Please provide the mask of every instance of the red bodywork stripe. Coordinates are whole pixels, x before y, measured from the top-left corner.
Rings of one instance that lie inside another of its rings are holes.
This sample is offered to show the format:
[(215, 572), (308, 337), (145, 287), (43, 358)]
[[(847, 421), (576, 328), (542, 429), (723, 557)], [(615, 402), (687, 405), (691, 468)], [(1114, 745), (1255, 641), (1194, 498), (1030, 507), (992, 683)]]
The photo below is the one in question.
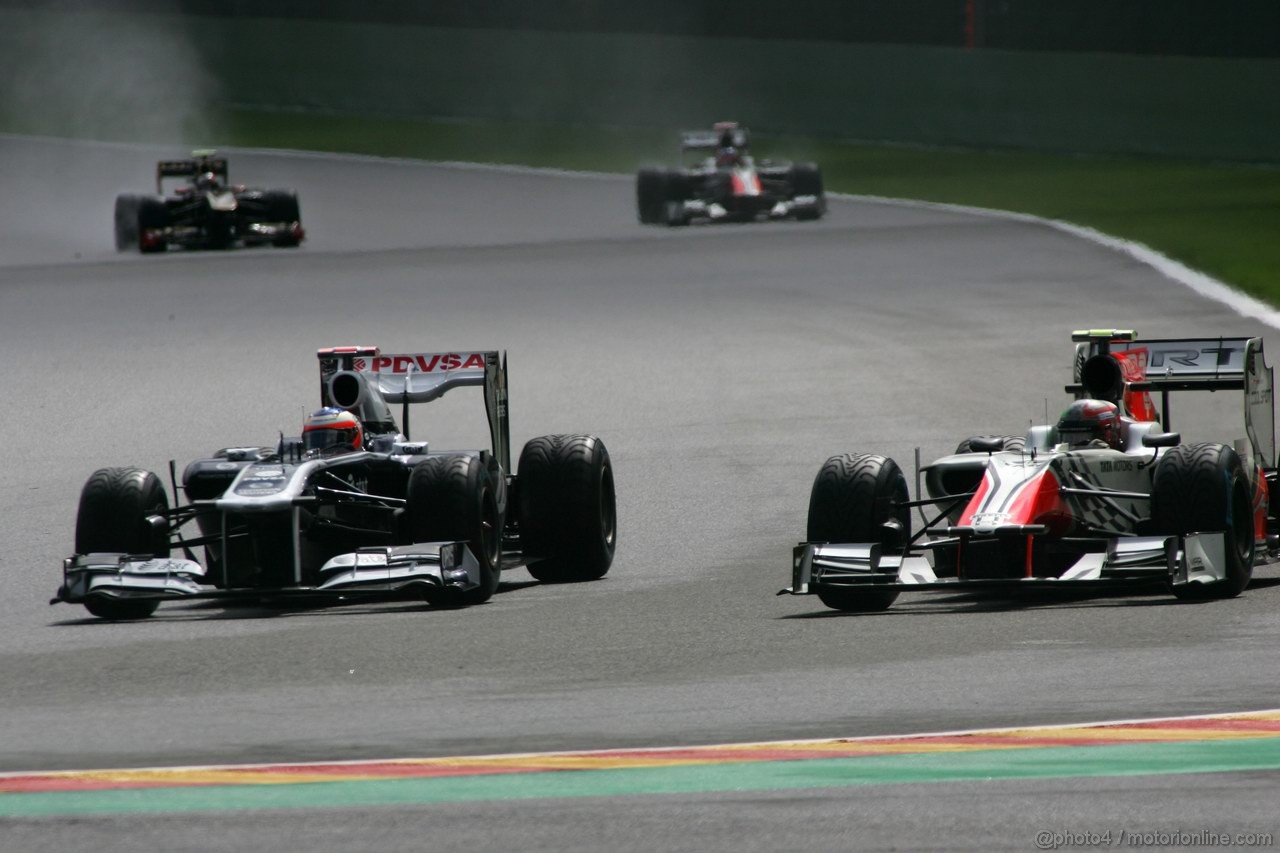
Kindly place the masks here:
[(991, 487), (990, 478), (990, 474), (984, 471), (984, 475), (977, 491), (967, 505), (960, 519), (959, 524), (965, 526), (972, 524), (972, 518), (975, 513), (980, 510)]
[(751, 174), (745, 176), (734, 173), (731, 177), (732, 181), (732, 189), (734, 195), (759, 195), (762, 191), (758, 176)]
[(1038, 475), (1021, 486), (1018, 494), (1009, 507), (1010, 518), (1009, 524), (1047, 524), (1051, 533), (1058, 534), (1064, 533), (1070, 524), (1071, 514), (1060, 494), (1060, 483), (1052, 471), (1047, 468)]

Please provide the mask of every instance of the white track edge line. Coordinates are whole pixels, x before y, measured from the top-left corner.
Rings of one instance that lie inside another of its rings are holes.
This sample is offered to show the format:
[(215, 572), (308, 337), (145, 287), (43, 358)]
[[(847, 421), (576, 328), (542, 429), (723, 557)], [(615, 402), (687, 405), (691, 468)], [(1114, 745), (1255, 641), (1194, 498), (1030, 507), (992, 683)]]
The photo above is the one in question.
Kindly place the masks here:
[(1116, 237), (1086, 226), (1024, 213), (981, 207), (848, 193), (827, 193), (829, 197), (861, 202), (958, 213), (1047, 226), (1103, 247), (1122, 253), (1154, 269), (1163, 276), (1187, 287), (1201, 296), (1224, 305), (1244, 317), (1257, 320), (1273, 328), (1280, 329), (1280, 311), (1204, 273), (1189, 267), (1139, 242)]
[(1104, 728), (1128, 725), (1235, 718), (1280, 713), (1280, 708), (1193, 715), (1121, 719), (1102, 721), (961, 729), (909, 734), (873, 735), (659, 747), (644, 747), (446, 756), (299, 762), (274, 762), (216, 765), (165, 766), (44, 771), (0, 771), (0, 780), (30, 776), (51, 777), (112, 773), (175, 773), (199, 771), (231, 771), (255, 769), (360, 766), (375, 764), (411, 764), (454, 759), (460, 762), (586, 756), (606, 757), (640, 752), (657, 754), (698, 750), (870, 742), (889, 740), (912, 740), (979, 735), (1006, 732), (1041, 731), (1061, 729)]

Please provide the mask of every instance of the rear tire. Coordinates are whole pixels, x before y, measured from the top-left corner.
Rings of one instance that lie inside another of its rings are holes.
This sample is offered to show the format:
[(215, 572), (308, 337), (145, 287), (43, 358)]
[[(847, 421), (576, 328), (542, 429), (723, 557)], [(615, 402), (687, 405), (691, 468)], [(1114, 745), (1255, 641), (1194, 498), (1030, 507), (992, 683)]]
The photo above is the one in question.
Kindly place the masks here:
[[(147, 517), (168, 510), (168, 499), (161, 481), (155, 474), (138, 468), (104, 468), (93, 473), (82, 490), (77, 516), (75, 536), (76, 554), (113, 553), (167, 557), (170, 552), (167, 535), (158, 534), (146, 521)], [(149, 617), (158, 608), (158, 601), (90, 597), (83, 604), (93, 616), (113, 620), (128, 620)]]
[(1235, 597), (1247, 587), (1251, 579), (1255, 546), (1251, 486), (1238, 455), (1232, 448), (1217, 443), (1173, 446), (1160, 457), (1153, 479), (1152, 496), (1152, 524), (1158, 533), (1170, 535), (1224, 532), (1225, 536), (1226, 580), (1210, 584), (1189, 584), (1172, 587), (1173, 594), (1181, 600), (1201, 600)]
[(584, 582), (599, 579), (609, 571), (616, 547), (616, 502), (611, 459), (602, 440), (592, 435), (568, 434), (534, 438), (523, 447), (518, 468), (518, 494), (521, 541), (526, 556), (536, 560), (528, 565), (528, 572), (536, 579), (550, 583)]
[[(890, 541), (882, 525), (891, 519), (896, 519), (909, 539), (911, 521), (908, 507), (901, 506), (910, 499), (905, 475), (893, 459), (871, 454), (847, 454), (829, 458), (819, 471), (812, 488), (808, 515), (807, 542), (856, 543), (880, 542), (886, 550), (898, 550), (898, 543)], [(818, 583), (814, 589), (824, 604), (834, 609), (850, 612), (869, 612), (885, 610), (896, 600), (899, 590), (870, 587), (828, 587)]]
[(465, 541), (480, 565), (480, 586), (464, 592), (447, 590), (431, 601), (451, 607), (484, 603), (496, 592), (500, 580), (503, 519), (499, 508), (497, 488), (486, 466), (479, 457), (458, 454), (428, 458), (414, 468), (409, 478), (406, 493), (406, 512), (409, 536), (412, 542)]

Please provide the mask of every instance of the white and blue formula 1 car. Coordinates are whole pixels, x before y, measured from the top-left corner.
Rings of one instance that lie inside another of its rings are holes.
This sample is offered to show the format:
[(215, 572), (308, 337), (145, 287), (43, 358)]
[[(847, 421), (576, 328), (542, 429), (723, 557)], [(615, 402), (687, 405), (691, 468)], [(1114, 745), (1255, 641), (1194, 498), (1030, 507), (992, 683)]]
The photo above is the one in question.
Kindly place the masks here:
[[(502, 570), (524, 565), (533, 577), (548, 582), (586, 581), (602, 577), (610, 568), (616, 544), (616, 512), (612, 463), (603, 441), (589, 434), (534, 437), (523, 447), (517, 475), (511, 466), (505, 357), (494, 351), (384, 355), (374, 346), (319, 350), (322, 409), (308, 419), (302, 437), (281, 438), (276, 447), (231, 447), (187, 465), (179, 487), (172, 462), (173, 506), (156, 474), (135, 468), (106, 468), (92, 474), (81, 493), (73, 555), (64, 561), (63, 581), (53, 602), (82, 603), (93, 615), (113, 620), (149, 617), (161, 602), (200, 599), (310, 599), (348, 601), (359, 598), (417, 595), (436, 605), (481, 604), (496, 592)], [(426, 403), (461, 385), (482, 387), (490, 434), (487, 449), (439, 452), (409, 437), (409, 404)], [(403, 405), (399, 428), (389, 404)]]
[[(851, 612), (886, 610), (903, 590), (1100, 586), (1147, 581), (1165, 584), (1179, 600), (1237, 596), (1249, 584), (1254, 566), (1280, 558), (1278, 524), (1268, 495), (1277, 486), (1272, 369), (1266, 365), (1261, 338), (1224, 338), (1137, 341), (1129, 330), (1076, 331), (1075, 383), (1066, 387), (1076, 398), (1057, 423), (1032, 426), (1025, 436), (979, 436), (962, 441), (956, 452), (916, 471), (917, 500), (910, 500), (907, 479), (893, 459), (868, 453), (833, 456), (822, 467), (812, 487), (806, 541), (794, 549), (791, 586), (778, 594), (816, 594), (827, 607)], [(1170, 431), (1170, 393), (1187, 391), (1242, 391), (1244, 437), (1229, 444), (1182, 444), (1180, 434)], [(919, 510), (924, 526), (913, 533), (911, 511)]]

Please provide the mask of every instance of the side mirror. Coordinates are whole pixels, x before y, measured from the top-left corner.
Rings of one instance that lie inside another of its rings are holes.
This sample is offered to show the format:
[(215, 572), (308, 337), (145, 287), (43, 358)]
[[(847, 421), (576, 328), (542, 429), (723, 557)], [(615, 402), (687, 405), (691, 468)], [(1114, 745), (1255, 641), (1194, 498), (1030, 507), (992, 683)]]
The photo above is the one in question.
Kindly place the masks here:
[(999, 436), (984, 436), (970, 439), (969, 444), (971, 450), (975, 452), (982, 452), (993, 453), (1004, 449), (1004, 438)]
[(1181, 434), (1177, 432), (1167, 432), (1163, 433), (1153, 433), (1146, 435), (1143, 439), (1143, 445), (1147, 447), (1156, 448), (1166, 448), (1175, 446), (1181, 443)]

